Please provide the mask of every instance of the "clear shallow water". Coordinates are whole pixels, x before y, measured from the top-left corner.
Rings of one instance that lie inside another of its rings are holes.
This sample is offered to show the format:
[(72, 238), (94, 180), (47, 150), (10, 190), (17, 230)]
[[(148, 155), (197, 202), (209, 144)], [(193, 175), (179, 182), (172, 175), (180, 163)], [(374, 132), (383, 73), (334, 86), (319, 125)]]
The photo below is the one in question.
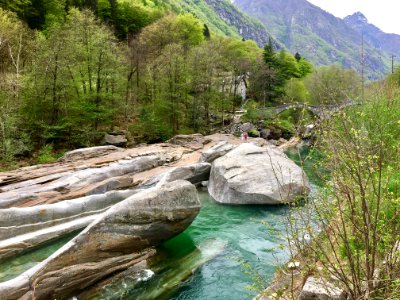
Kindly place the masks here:
[[(287, 207), (283, 206), (272, 207), (260, 206), (229, 206), (217, 204), (205, 191), (200, 191), (199, 196), (203, 205), (201, 211), (193, 223), (186, 231), (163, 245), (159, 250), (163, 258), (159, 263), (154, 264), (149, 268), (157, 274), (147, 281), (139, 283), (125, 280), (115, 284), (107, 286), (94, 295), (90, 299), (213, 299), (228, 299), (232, 300), (247, 299), (252, 299), (256, 293), (247, 290), (246, 286), (250, 285), (255, 281), (249, 275), (245, 274), (245, 270), (242, 266), (242, 261), (250, 264), (253, 270), (263, 276), (265, 284), (273, 277), (276, 267), (288, 259), (288, 253), (279, 247), (285, 242), (281, 234), (285, 232)], [(186, 279), (185, 283), (178, 284)]]
[(76, 234), (72, 234), (67, 236), (63, 238), (49, 243), (39, 248), (32, 250), (21, 255), (1, 263), (0, 264), (0, 283), (14, 278), (36, 265), (48, 257), (68, 242)]
[(279, 207), (243, 206), (237, 207), (220, 205), (213, 201), (207, 193), (200, 194), (203, 205), (202, 211), (195, 221), (186, 232), (192, 239), (195, 245), (201, 244), (205, 239), (216, 238), (226, 241), (227, 245), (225, 249), (221, 254), (198, 269), (194, 274), (170, 299), (250, 299), (255, 295), (246, 290), (246, 286), (253, 283), (251, 276), (245, 274), (245, 270), (241, 265), (241, 261), (247, 262), (268, 281), (274, 274), (276, 266), (286, 260), (288, 253), (278, 248), (285, 240), (278, 234), (271, 234), (270, 229), (279, 232), (284, 232), (286, 218), (282, 216), (287, 212), (287, 207)]

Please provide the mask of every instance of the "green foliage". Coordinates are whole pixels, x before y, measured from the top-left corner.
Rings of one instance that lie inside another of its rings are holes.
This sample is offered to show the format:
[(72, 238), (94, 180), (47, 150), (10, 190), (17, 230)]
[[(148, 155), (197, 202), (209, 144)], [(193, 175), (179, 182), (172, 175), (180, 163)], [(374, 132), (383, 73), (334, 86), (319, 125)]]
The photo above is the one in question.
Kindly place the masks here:
[(241, 119), (242, 121), (246, 122), (250, 122), (254, 123), (260, 119), (261, 118), (260, 114), (259, 105), (256, 101), (248, 101), (245, 108), (246, 110), (246, 114), (243, 115)]
[[(323, 166), (330, 172), (319, 198), (311, 203), (313, 213), (305, 212), (303, 217), (296, 216), (290, 224), (291, 245), (297, 245), (296, 249), (307, 255), (308, 260), (304, 264), (313, 263), (318, 259), (318, 265), (324, 266), (321, 276), (335, 276), (352, 299), (368, 298), (375, 299), (390, 299), (395, 292), (393, 284), (399, 276), (397, 254), (393, 252), (400, 238), (400, 188), (399, 173), (400, 161), (397, 154), (400, 148), (400, 143), (397, 137), (400, 133), (399, 121), (400, 105), (400, 97), (394, 97), (389, 99), (379, 96), (368, 101), (363, 105), (350, 108), (333, 118), (324, 122), (322, 136)], [(312, 241), (305, 244), (301, 237), (306, 233)], [(318, 230), (313, 226), (304, 226), (317, 221)]]
[[(366, 278), (375, 278), (374, 270), (392, 249), (399, 238), (400, 223), (398, 217), (400, 212), (398, 170), (400, 163), (397, 154), (400, 147), (400, 143), (397, 137), (400, 133), (399, 121), (400, 105), (400, 98), (390, 99), (379, 98), (364, 105), (360, 108), (351, 108), (331, 124), (332, 128), (324, 134), (326, 150), (333, 176), (333, 182), (339, 182), (344, 187), (335, 189), (335, 197), (339, 202), (348, 197), (341, 205), (340, 215), (346, 220), (344, 229), (339, 231), (337, 236), (342, 236), (343, 230), (346, 230), (347, 238), (341, 238), (340, 243), (345, 261), (358, 260), (356, 268), (362, 268)], [(381, 276), (397, 276), (389, 273)], [(356, 271), (349, 270), (353, 277)], [(369, 290), (373, 289), (372, 285), (368, 285)], [(366, 227), (366, 231), (359, 229)], [(331, 145), (334, 140), (336, 145)], [(371, 239), (370, 235), (376, 237)]]
[(346, 101), (351, 100), (355, 101), (359, 98), (361, 85), (361, 80), (354, 70), (344, 70), (334, 65), (329, 67), (322, 67), (316, 70), (305, 79), (305, 85), (310, 95), (310, 101), (314, 104), (330, 104), (346, 102)]
[(203, 24), (196, 18), (190, 14), (185, 14), (177, 16), (173, 29), (176, 39), (182, 42), (184, 48), (188, 49), (189, 47), (199, 45), (204, 39), (203, 28)]
[(297, 59), (293, 56), (285, 51), (281, 51), (280, 53), (276, 53), (271, 38), (264, 49), (263, 56), (264, 65), (254, 70), (251, 75), (251, 81), (250, 92), (254, 98), (261, 102), (263, 102), (265, 107), (267, 102), (272, 103), (280, 101), (287, 102), (291, 99), (300, 98), (296, 101), (305, 101), (307, 97), (307, 93), (301, 82), (293, 79), (302, 78), (313, 71), (311, 64), (299, 56), (298, 54)]
[(143, 142), (156, 142), (165, 141), (171, 136), (171, 132), (167, 126), (164, 126), (162, 121), (156, 111), (150, 106), (143, 106), (140, 110), (139, 116), (140, 122), (129, 126), (129, 131), (136, 141)]
[(311, 63), (306, 60), (302, 58), (299, 60), (297, 60), (297, 65), (299, 72), (300, 78), (303, 78), (309, 74), (313, 72), (313, 67)]
[[(163, 8), (158, 6), (152, 1), (119, 1), (116, 9), (115, 18), (114, 22), (117, 30), (117, 35), (122, 38), (125, 38), (128, 33), (137, 33), (141, 29), (150, 24), (154, 21), (161, 17), (163, 12)], [(105, 11), (101, 17), (104, 19), (112, 18), (110, 5)]]
[[(1, 62), (0, 75), (4, 80), (0, 82), (0, 92), (2, 96), (0, 123), (4, 128), (1, 134), (1, 143), (4, 154), (1, 159), (10, 159), (21, 152), (40, 149), (42, 145), (53, 144), (54, 151), (98, 144), (106, 131), (125, 127), (137, 141), (162, 141), (178, 133), (200, 132), (208, 133), (216, 126), (226, 124), (230, 113), (236, 110), (242, 103), (239, 86), (243, 82), (254, 85), (247, 75), (267, 64), (262, 61), (262, 51), (255, 42), (234, 38), (222, 38), (217, 35), (226, 30), (225, 34), (239, 36), (231, 27), (223, 28), (216, 14), (204, 15), (207, 10), (213, 11), (211, 7), (203, 1), (187, 1), (173, 0), (167, 1), (147, 0), (119, 1), (97, 0), (90, 1), (68, 0), (33, 0), (24, 8), (36, 13), (37, 18), (33, 20), (27, 15), (20, 16), (31, 26), (42, 30), (34, 32), (27, 28), (14, 13), (0, 11)], [(273, 54), (276, 67), (282, 69), (286, 77), (298, 76), (297, 63), (291, 55), (282, 52)], [(229, 1), (209, 4), (221, 5), (232, 14), (237, 13)], [(20, 60), (17, 68), (14, 60), (18, 55)], [(217, 32), (209, 32), (217, 27)], [(115, 37), (124, 38), (123, 42)], [(20, 145), (13, 148), (9, 145)]]
[(395, 69), (394, 73), (389, 76), (388, 81), (393, 84), (398, 85), (396, 86), (400, 87), (400, 67), (399, 67), (395, 68)]
[[(24, 113), (28, 121), (32, 136), (40, 136), (45, 142), (62, 143), (70, 143), (76, 137), (81, 135), (82, 129), (92, 128), (92, 135), (96, 137), (96, 131), (102, 126), (113, 124), (113, 117), (121, 108), (117, 96), (123, 90), (117, 83), (122, 77), (122, 71), (121, 62), (112, 33), (105, 27), (99, 23), (89, 11), (80, 11), (72, 9), (65, 24), (49, 28), (46, 38), (42, 36), (38, 54), (32, 64), (31, 72), (26, 81)], [(82, 144), (87, 145), (87, 141)]]
[(17, 14), (22, 15), (22, 14), (31, 3), (31, 1), (29, 0), (0, 0), (0, 7), (6, 10), (13, 11), (11, 12), (16, 12)]
[(25, 132), (19, 112), (21, 104), (21, 91), (24, 85), (23, 78), (25, 71), (25, 65), (29, 64), (31, 58), (32, 42), (31, 37), (32, 33), (18, 20), (15, 14), (0, 9), (0, 160), (9, 162), (13, 160), (15, 156), (25, 156), (31, 148), (29, 137)]
[(285, 51), (281, 51), (278, 56), (277, 61), (279, 69), (279, 76), (281, 76), (283, 81), (285, 82), (290, 79), (293, 78), (297, 78), (301, 77), (301, 76), (298, 63), (294, 57), (290, 54)]
[(306, 87), (305, 86), (304, 81), (296, 78), (292, 78), (286, 83), (285, 88), (285, 94), (282, 100), (286, 103), (305, 103), (309, 102), (310, 96), (308, 91)]
[(46, 144), (40, 149), (37, 161), (40, 164), (44, 164), (48, 163), (53, 162), (57, 159), (56, 158), (53, 154), (53, 146), (50, 144)]

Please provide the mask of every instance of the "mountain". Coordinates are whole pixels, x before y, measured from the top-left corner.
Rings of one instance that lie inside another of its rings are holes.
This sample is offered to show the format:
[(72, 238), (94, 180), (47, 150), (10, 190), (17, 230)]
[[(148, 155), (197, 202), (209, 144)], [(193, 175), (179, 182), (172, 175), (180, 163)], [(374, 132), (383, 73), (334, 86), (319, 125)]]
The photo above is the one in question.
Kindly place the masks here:
[(376, 48), (384, 51), (394, 55), (400, 58), (400, 35), (387, 33), (384, 32), (374, 25), (369, 23), (366, 17), (360, 12), (357, 12), (352, 15), (346, 17), (344, 20), (348, 26), (349, 26), (360, 34), (364, 34), (365, 40)]
[[(292, 53), (299, 52), (301, 55), (317, 65), (326, 65), (338, 63), (346, 68), (352, 68), (358, 71), (361, 69), (361, 53), (362, 38), (360, 32), (352, 28), (342, 19), (338, 18), (305, 0), (235, 0), (234, 3), (238, 8), (252, 16), (258, 18), (269, 30), (272, 35)], [(365, 51), (365, 64), (366, 72), (371, 79), (378, 78), (387, 73), (389, 66), (389, 55), (380, 49), (375, 47), (369, 43), (365, 43), (364, 47)]]
[(213, 31), (218, 34), (230, 37), (239, 37), (247, 40), (250, 39), (256, 41), (259, 46), (264, 46), (268, 41), (270, 35), (264, 25), (259, 21), (248, 16), (242, 12), (228, 0), (165, 0), (175, 12), (189, 12), (194, 14), (206, 24)]

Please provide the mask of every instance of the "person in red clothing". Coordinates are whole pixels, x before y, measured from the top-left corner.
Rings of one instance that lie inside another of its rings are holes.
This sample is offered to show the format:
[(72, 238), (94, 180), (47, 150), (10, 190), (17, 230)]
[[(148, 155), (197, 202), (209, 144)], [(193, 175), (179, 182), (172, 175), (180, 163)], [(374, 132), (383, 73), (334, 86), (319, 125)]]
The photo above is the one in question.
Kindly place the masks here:
[(246, 141), (247, 143), (248, 137), (248, 133), (246, 132), (243, 133), (244, 141)]

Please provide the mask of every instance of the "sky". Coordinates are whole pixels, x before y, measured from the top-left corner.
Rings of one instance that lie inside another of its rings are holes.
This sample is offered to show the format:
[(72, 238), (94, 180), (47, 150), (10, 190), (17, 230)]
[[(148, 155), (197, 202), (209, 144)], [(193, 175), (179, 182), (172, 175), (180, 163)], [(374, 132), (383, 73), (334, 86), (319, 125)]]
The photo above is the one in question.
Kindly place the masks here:
[(355, 12), (359, 11), (365, 15), (369, 22), (378, 27), (385, 32), (390, 33), (395, 33), (400, 34), (400, 0), (307, 0), (315, 5), (316, 5), (338, 17), (342, 18)]

